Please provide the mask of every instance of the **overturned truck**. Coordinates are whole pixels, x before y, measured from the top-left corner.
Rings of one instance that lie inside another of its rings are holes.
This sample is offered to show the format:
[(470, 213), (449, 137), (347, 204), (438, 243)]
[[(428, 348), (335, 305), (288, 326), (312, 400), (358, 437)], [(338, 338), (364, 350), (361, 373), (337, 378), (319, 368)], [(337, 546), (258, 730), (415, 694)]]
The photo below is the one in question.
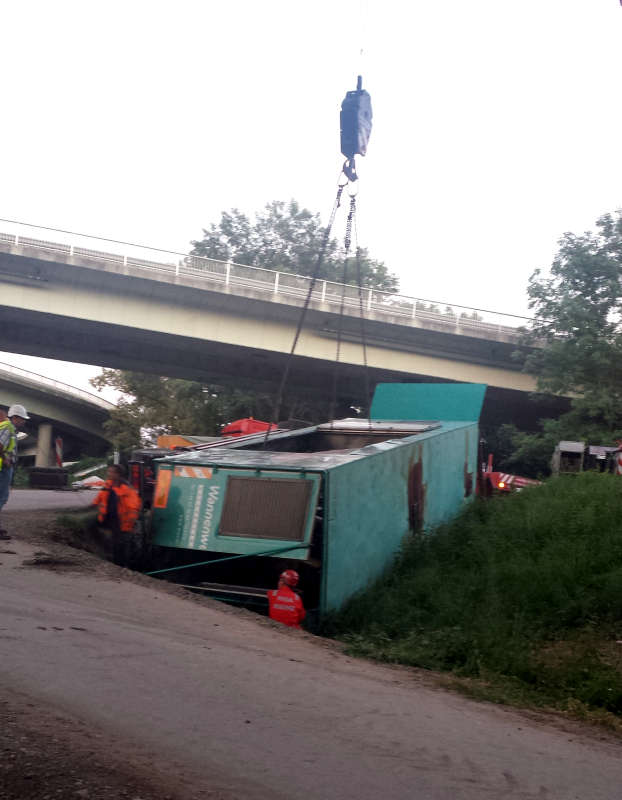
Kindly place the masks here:
[(344, 419), (302, 429), (272, 433), (266, 443), (264, 433), (224, 442), (206, 449), (179, 453), (157, 461), (157, 477), (152, 510), (152, 536), (154, 545), (180, 568), (177, 579), (225, 599), (263, 601), (284, 568), (294, 568), (301, 574), (300, 586), (306, 607), (320, 614), (340, 608), (351, 596), (373, 582), (393, 560), (407, 536), (432, 527), (454, 516), (475, 494), (478, 465), (478, 422), (486, 386), (478, 384), (380, 384), (376, 389), (369, 419)]

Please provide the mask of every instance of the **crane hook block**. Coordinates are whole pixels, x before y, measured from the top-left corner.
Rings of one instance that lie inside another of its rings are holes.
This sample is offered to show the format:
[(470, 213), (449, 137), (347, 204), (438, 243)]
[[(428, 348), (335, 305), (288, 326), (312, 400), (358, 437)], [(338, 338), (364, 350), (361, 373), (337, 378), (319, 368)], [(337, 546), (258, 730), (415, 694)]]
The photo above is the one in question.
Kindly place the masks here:
[(341, 106), (340, 120), (341, 140), (341, 152), (347, 159), (352, 160), (356, 154), (366, 155), (368, 141), (371, 133), (372, 123), (372, 117), (371, 98), (368, 92), (362, 89), (362, 78), (358, 75), (357, 90), (347, 92)]

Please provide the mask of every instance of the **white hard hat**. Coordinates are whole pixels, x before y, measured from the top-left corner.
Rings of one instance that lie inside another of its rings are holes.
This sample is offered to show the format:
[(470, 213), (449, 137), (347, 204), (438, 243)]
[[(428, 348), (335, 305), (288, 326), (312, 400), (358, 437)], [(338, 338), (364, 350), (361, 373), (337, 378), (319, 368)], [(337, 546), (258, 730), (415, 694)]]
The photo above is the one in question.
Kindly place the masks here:
[(11, 406), (10, 405), (7, 416), (10, 418), (14, 416), (20, 417), (26, 420), (30, 418), (24, 406), (19, 404), (15, 404)]

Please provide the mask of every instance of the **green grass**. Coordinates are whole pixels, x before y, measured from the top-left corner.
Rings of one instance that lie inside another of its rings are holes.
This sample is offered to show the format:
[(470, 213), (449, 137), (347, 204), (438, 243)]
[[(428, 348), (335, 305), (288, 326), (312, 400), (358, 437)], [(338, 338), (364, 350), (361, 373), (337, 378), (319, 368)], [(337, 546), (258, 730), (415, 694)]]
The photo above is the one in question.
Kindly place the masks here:
[(622, 479), (612, 475), (584, 474), (553, 479), (540, 488), (474, 503), (455, 521), (410, 542), (392, 570), (367, 592), (353, 599), (328, 625), (330, 632), (347, 642), (351, 653), (390, 662), (450, 672), (471, 687), (470, 692), (513, 702), (568, 708), (598, 709), (622, 715), (622, 643), (622, 582)]
[(77, 534), (83, 534), (92, 532), (96, 527), (97, 510), (94, 508), (88, 508), (87, 510), (73, 511), (58, 515), (56, 519), (57, 523), (63, 528)]
[(28, 470), (21, 466), (17, 466), (14, 473), (13, 482), (13, 488), (28, 488), (29, 484)]

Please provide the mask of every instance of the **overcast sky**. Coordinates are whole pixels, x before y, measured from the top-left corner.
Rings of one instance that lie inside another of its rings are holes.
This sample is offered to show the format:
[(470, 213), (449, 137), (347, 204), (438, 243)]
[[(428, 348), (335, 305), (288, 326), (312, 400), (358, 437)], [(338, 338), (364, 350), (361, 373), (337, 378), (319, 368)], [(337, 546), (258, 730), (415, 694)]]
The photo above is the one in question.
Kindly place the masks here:
[[(534, 267), (548, 267), (562, 232), (589, 230), (598, 216), (622, 206), (620, 78), (622, 74), (622, 8), (618, 0), (491, 0), (304, 2), (273, 0), (202, 2), (32, 0), (3, 4), (1, 169), (0, 217), (183, 251), (222, 210), (235, 206), (251, 214), (273, 199), (294, 199), (327, 217), (342, 159), (339, 152), (339, 106), (360, 70), (373, 101), (374, 127), (366, 159), (360, 159), (359, 241), (398, 275), (403, 294), (520, 314), (527, 313), (526, 286)], [(0, 358), (84, 386), (89, 371), (0, 354)]]

